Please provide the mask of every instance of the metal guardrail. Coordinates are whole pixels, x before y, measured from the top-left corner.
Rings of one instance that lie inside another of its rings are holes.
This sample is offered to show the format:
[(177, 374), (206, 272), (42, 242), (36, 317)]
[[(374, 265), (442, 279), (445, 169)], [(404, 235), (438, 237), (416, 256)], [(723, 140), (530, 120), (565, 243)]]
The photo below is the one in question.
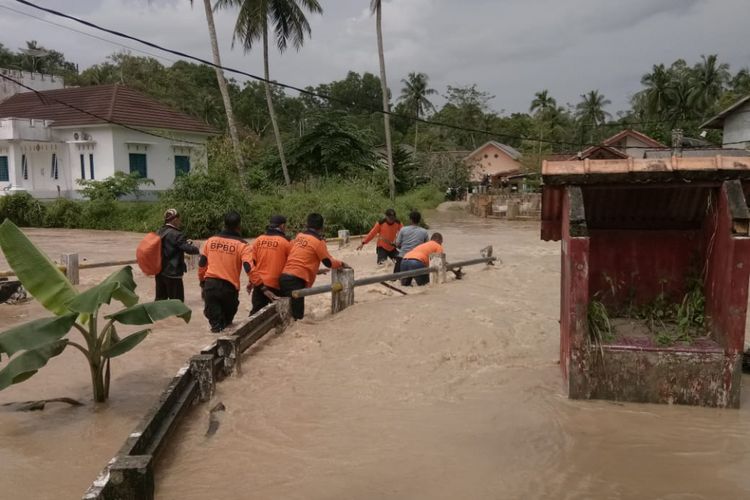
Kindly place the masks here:
[[(426, 275), (439, 271), (438, 267), (428, 267), (421, 269), (383, 275), (377, 275), (353, 280), (353, 286), (355, 287), (381, 283), (401, 279)], [(343, 290), (344, 286), (341, 282), (335, 282), (331, 284), (293, 291), (290, 295), (294, 298), (301, 298), (331, 292), (339, 292)], [(497, 257), (489, 256), (455, 262), (446, 264), (446, 269), (451, 270), (484, 263), (491, 264), (497, 261)]]

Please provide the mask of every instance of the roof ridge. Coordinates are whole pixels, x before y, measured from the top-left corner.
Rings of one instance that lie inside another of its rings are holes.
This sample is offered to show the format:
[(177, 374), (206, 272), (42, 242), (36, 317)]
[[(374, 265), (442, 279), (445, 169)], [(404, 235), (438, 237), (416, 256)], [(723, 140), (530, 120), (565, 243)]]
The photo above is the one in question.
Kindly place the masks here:
[(112, 119), (115, 107), (116, 99), (117, 99), (118, 89), (119, 85), (115, 84), (114, 83), (113, 88), (112, 96), (109, 109), (106, 118), (108, 121), (112, 121)]

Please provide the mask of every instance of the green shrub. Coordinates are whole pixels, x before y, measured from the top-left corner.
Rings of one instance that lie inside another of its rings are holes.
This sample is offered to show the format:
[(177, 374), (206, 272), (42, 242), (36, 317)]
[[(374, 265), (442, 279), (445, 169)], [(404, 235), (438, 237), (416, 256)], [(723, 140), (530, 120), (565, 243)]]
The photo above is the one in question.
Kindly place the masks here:
[(44, 222), (44, 227), (59, 228), (81, 228), (82, 218), (83, 203), (63, 198), (59, 198), (47, 206), (46, 214)]
[(45, 219), (45, 207), (28, 193), (24, 192), (18, 192), (12, 194), (0, 197), (0, 222), (7, 218), (19, 226), (24, 227), (41, 227)]

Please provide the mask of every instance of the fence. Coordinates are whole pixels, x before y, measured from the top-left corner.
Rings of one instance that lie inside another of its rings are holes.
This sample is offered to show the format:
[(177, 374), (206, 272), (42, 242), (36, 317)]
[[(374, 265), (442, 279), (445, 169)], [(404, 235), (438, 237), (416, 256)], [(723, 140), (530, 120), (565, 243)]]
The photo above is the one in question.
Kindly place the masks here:
[[(273, 330), (281, 334), (291, 322), (290, 299), (281, 298), (241, 323), (234, 332), (220, 337), (191, 358), (178, 372), (161, 395), (157, 403), (144, 417), (129, 436), (114, 458), (110, 460), (83, 496), (83, 500), (154, 500), (154, 468), (170, 437), (189, 408), (195, 403), (209, 401), (214, 393), (217, 382), (233, 373), (242, 374), (242, 354)], [(432, 274), (433, 286), (446, 282), (446, 272), (453, 271), (460, 275), (461, 267), (484, 263), (490, 265), (499, 260), (492, 255), (492, 246), (481, 250), (481, 257), (447, 264), (443, 253), (433, 256), (430, 267), (420, 270), (369, 277), (355, 280), (353, 269), (338, 270), (332, 274), (332, 284), (300, 291), (297, 297), (332, 292), (332, 312), (336, 313), (353, 304), (355, 287), (384, 282), (405, 277)]]
[(482, 217), (491, 217), (502, 218), (510, 220), (539, 220), (541, 215), (541, 194), (537, 193), (501, 193), (497, 194), (472, 194), (469, 198), (469, 206), (470, 212), (474, 215)]

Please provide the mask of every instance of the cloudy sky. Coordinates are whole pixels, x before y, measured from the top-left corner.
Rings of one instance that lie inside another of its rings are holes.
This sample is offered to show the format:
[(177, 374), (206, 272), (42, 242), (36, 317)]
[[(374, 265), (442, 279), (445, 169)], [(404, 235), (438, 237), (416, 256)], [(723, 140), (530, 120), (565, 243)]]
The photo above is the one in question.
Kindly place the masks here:
[[(703, 54), (716, 53), (735, 70), (750, 65), (750, 44), (746, 35), (750, 8), (747, 0), (384, 0), (384, 33), (389, 84), (397, 96), (401, 78), (413, 70), (428, 73), (433, 87), (443, 93), (446, 85), (474, 84), (496, 96), (491, 105), (497, 111), (526, 111), (535, 91), (546, 88), (560, 103), (577, 102), (581, 93), (597, 88), (611, 100), (610, 113), (626, 108), (629, 97), (639, 89), (640, 76), (658, 62), (670, 63), (681, 56), (692, 64)], [(369, 0), (319, 0), (325, 14), (311, 17), (312, 37), (299, 52), (272, 55), (271, 74), (274, 79), (301, 86), (343, 78), (348, 70), (378, 72), (374, 18), (368, 14)], [(171, 0), (35, 0), (40, 4), (185, 52), (211, 59), (202, 1)], [(0, 0), (0, 42), (11, 49), (23, 46), (25, 40), (34, 38), (42, 45), (62, 51), (83, 69), (123, 47), (99, 40), (10, 11), (14, 9), (86, 32), (96, 33), (90, 29), (35, 11), (12, 0)], [(230, 48), (235, 11), (222, 11), (216, 18), (224, 64), (258, 74), (262, 72), (261, 53)], [(105, 38), (155, 53), (150, 49), (100, 33)]]

